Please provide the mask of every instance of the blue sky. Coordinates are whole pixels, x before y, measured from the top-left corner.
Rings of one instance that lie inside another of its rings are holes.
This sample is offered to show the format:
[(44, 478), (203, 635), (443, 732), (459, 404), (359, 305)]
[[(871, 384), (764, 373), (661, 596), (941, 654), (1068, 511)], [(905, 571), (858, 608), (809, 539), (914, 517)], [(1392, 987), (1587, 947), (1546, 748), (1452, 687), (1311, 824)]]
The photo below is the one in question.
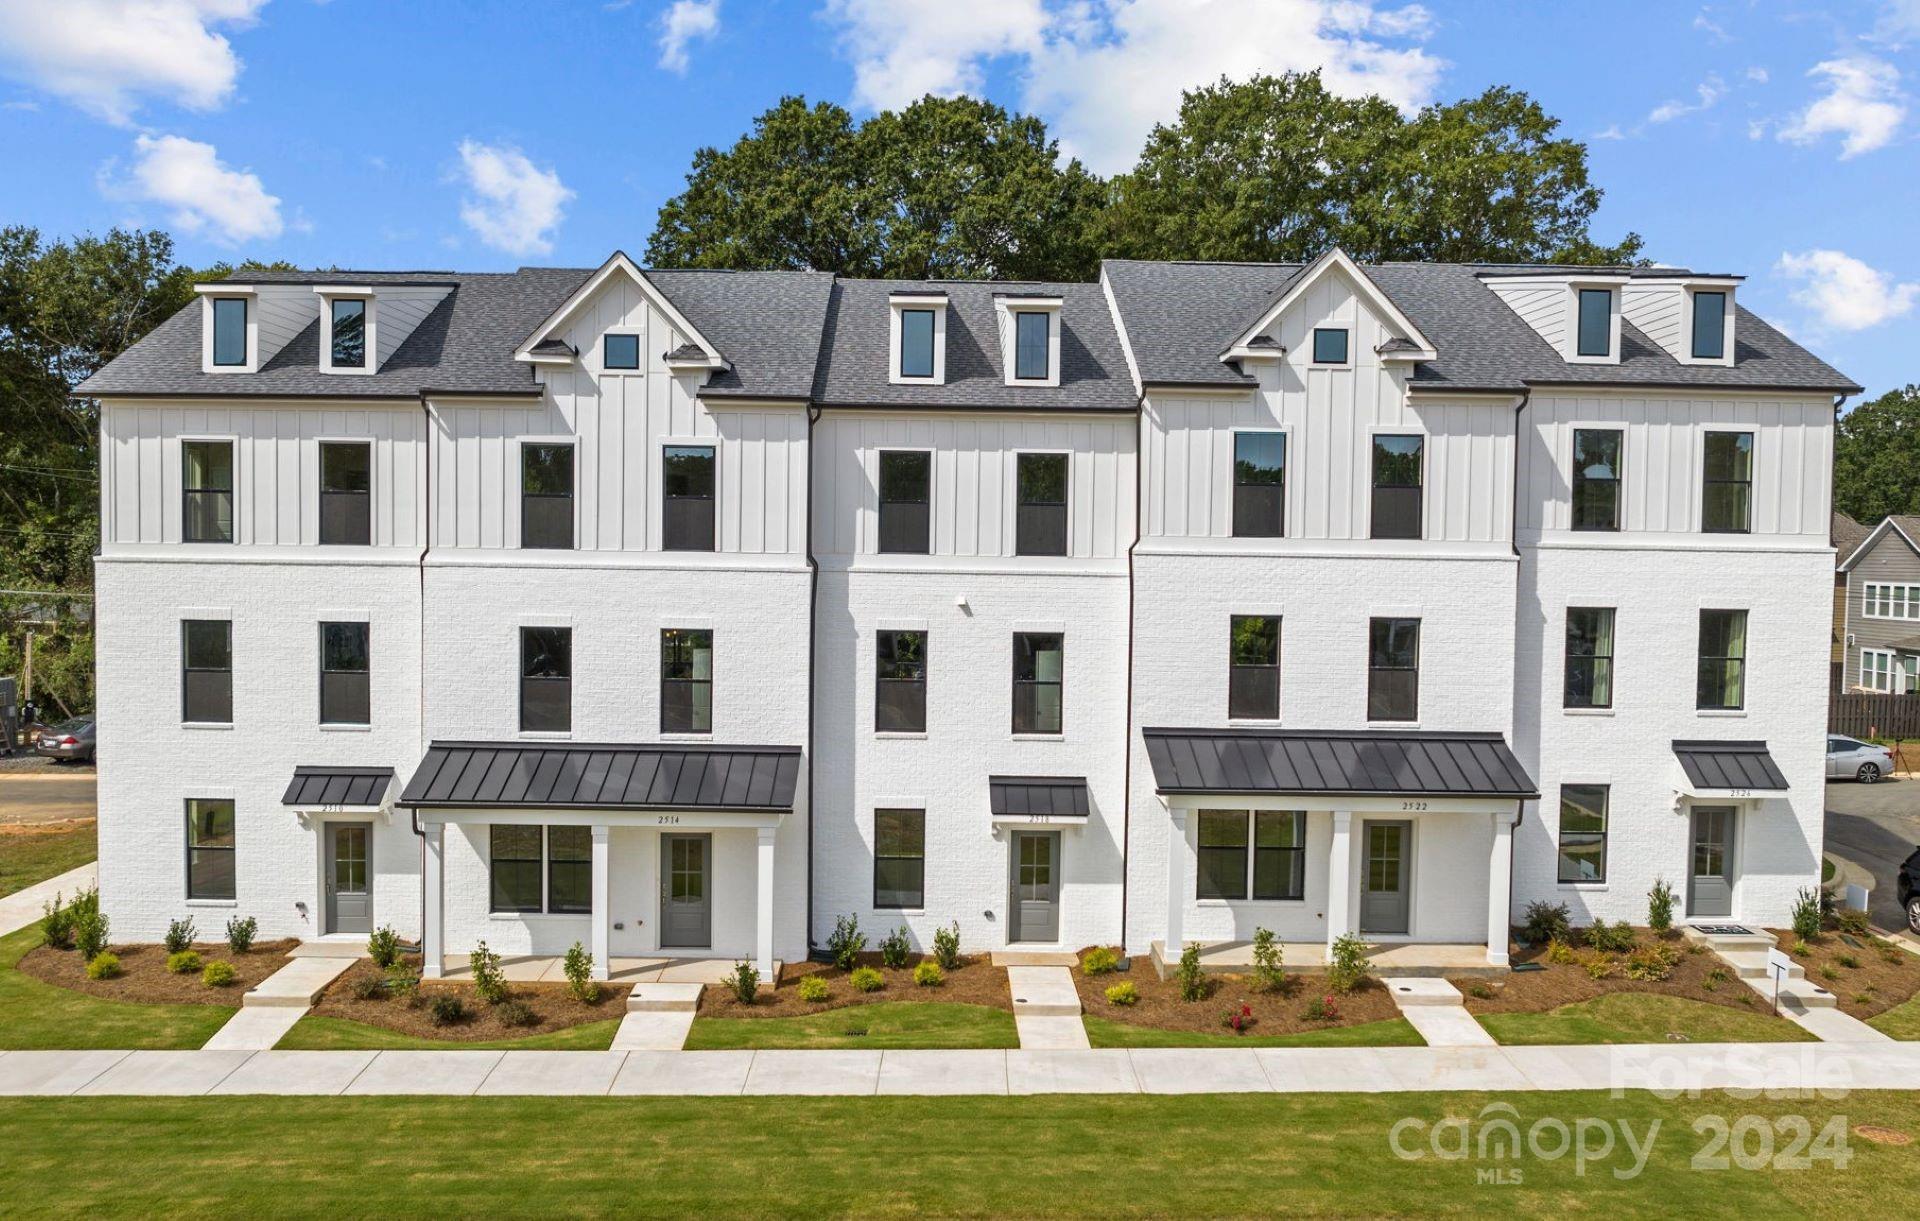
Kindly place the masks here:
[(0, 0), (0, 132), (11, 173), (0, 179), (0, 219), (60, 236), (125, 223), (169, 228), (187, 263), (254, 257), (342, 267), (496, 269), (528, 264), (595, 265), (616, 247), (641, 254), (660, 203), (678, 189), (697, 146), (729, 143), (784, 92), (838, 101), (863, 114), (931, 92), (972, 91), (1044, 117), (1067, 149), (1104, 173), (1126, 169), (1151, 122), (1172, 116), (1182, 86), (1317, 65), (1342, 92), (1378, 92), (1406, 108), (1507, 84), (1529, 92), (1590, 146), (1593, 177), (1608, 192), (1595, 229), (1604, 240), (1637, 229), (1654, 260), (1749, 276), (1741, 298), (1876, 392), (1920, 378), (1920, 257), (1913, 239), (1920, 125), (1920, 0), (1825, 5), (1739, 0), (1629, 4), (1271, 0), (664, 0), (455, 4), (432, 0)]

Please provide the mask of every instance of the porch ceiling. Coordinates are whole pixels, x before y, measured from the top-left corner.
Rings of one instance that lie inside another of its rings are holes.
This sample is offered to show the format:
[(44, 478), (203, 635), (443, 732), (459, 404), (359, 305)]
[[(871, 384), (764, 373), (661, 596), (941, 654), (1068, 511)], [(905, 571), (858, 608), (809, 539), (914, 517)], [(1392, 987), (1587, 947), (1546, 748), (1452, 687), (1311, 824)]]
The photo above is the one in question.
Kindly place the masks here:
[(1387, 731), (1348, 732), (1289, 730), (1147, 728), (1142, 731), (1159, 794), (1310, 794), (1381, 796), (1538, 798), (1538, 789), (1499, 734)]
[(629, 744), (434, 742), (396, 804), (412, 808), (540, 808), (586, 810), (703, 810), (783, 813), (792, 811), (802, 753), (798, 747)]

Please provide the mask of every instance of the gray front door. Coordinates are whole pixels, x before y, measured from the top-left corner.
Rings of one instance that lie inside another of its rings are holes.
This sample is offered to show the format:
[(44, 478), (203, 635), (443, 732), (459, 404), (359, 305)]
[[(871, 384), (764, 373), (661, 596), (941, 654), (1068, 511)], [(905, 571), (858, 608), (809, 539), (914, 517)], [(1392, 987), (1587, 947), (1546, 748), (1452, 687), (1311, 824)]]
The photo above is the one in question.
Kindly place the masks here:
[(368, 933), (372, 932), (370, 877), (371, 823), (327, 823), (326, 901), (327, 907), (326, 931), (330, 933)]
[(1688, 904), (1689, 917), (1730, 917), (1732, 913), (1733, 856), (1735, 819), (1732, 807), (1695, 807), (1692, 811), (1691, 844), (1691, 871)]
[(1059, 939), (1059, 875), (1061, 838), (1058, 832), (1014, 832), (1012, 839), (1012, 892), (1010, 942), (1054, 943)]
[(660, 945), (664, 948), (706, 948), (711, 946), (711, 836), (706, 834), (671, 834), (662, 836), (662, 905)]
[(1362, 898), (1359, 931), (1365, 933), (1406, 934), (1409, 930), (1410, 892), (1409, 850), (1412, 838), (1412, 823), (1403, 821), (1365, 823)]

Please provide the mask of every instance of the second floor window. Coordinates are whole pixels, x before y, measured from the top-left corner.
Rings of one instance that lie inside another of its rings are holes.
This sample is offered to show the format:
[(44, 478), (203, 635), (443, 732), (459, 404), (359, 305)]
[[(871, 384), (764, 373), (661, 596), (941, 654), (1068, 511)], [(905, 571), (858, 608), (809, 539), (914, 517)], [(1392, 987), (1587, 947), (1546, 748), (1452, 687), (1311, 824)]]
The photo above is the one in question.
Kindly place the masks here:
[(1692, 294), (1693, 312), (1691, 346), (1691, 354), (1694, 359), (1723, 359), (1725, 355), (1725, 325), (1727, 301), (1725, 292), (1702, 292)]
[(1015, 316), (1015, 380), (1046, 380), (1050, 373), (1050, 314), (1040, 311), (1016, 311)]
[(1280, 618), (1265, 616), (1232, 616), (1230, 622), (1229, 718), (1271, 720), (1279, 717), (1279, 687)]
[(1583, 357), (1608, 357), (1612, 351), (1612, 315), (1613, 293), (1608, 289), (1581, 289), (1578, 293), (1578, 308), (1576, 345), (1576, 355)]
[(1737, 710), (1744, 707), (1744, 667), (1746, 647), (1747, 615), (1746, 610), (1701, 610), (1700, 615), (1697, 691), (1697, 708), (1704, 710)]
[(519, 725), (521, 732), (571, 732), (571, 629), (566, 627), (521, 627), (520, 712)]
[(1920, 584), (1897, 584), (1866, 582), (1864, 586), (1862, 601), (1862, 617), (1872, 618), (1904, 620), (1920, 620)]
[(214, 298), (211, 306), (213, 330), (212, 346), (212, 364), (219, 367), (246, 366), (248, 351), (248, 304), (245, 298)]
[(1420, 620), (1412, 618), (1373, 618), (1370, 623), (1367, 717), (1368, 721), (1414, 721), (1418, 719), (1418, 677)]
[(1713, 431), (1705, 434), (1702, 529), (1710, 533), (1746, 533), (1750, 532), (1753, 433)]
[(1234, 537), (1280, 537), (1284, 535), (1286, 435), (1280, 432), (1243, 432), (1235, 434), (1235, 445), (1232, 529)]
[(232, 722), (232, 669), (231, 622), (226, 620), (185, 620), (182, 626), (183, 652), (183, 720), (188, 723), (228, 724)]
[(661, 632), (661, 732), (707, 734), (712, 732), (712, 669), (713, 655), (712, 632), (708, 630), (666, 629)]
[(365, 623), (321, 623), (320, 721), (324, 724), (366, 725), (370, 722), (369, 624)]
[(181, 445), (183, 485), (182, 537), (185, 542), (233, 542), (234, 447), (231, 441), (183, 441)]
[(879, 528), (878, 551), (891, 554), (927, 554), (930, 550), (930, 487), (931, 453), (923, 451), (882, 451), (879, 456)]
[(904, 378), (932, 378), (934, 374), (935, 317), (932, 309), (902, 309), (900, 313), (900, 351), (899, 358), (900, 376)]
[(1017, 455), (1016, 555), (1063, 556), (1068, 554), (1068, 519), (1067, 514), (1068, 456), (1064, 454), (1024, 453)]
[(927, 632), (903, 631), (878, 631), (876, 638), (876, 664), (875, 729), (879, 732), (924, 732), (926, 728), (927, 666)]
[(1572, 529), (1580, 531), (1619, 531), (1622, 432), (1614, 429), (1576, 429), (1573, 434)]
[(366, 301), (358, 299), (335, 299), (330, 302), (331, 330), (330, 364), (337, 368), (365, 368), (367, 363), (366, 340)]
[(664, 449), (663, 514), (663, 549), (682, 551), (715, 551), (715, 448), (710, 446), (669, 446)]
[(522, 445), (522, 547), (532, 549), (571, 549), (574, 545), (574, 446), (563, 443), (530, 443)]
[(1614, 608), (1568, 608), (1565, 649), (1564, 708), (1608, 708), (1612, 706), (1611, 687), (1614, 644)]
[(1563, 884), (1600, 883), (1606, 881), (1606, 857), (1609, 786), (1577, 784), (1561, 786), (1558, 858), (1558, 881)]
[(319, 542), (325, 545), (368, 545), (371, 541), (371, 507), (370, 488), (371, 442), (322, 442), (319, 446), (320, 489)]
[(1424, 437), (1417, 435), (1378, 435), (1373, 438), (1372, 470), (1371, 537), (1377, 539), (1418, 539), (1422, 537), (1422, 461)]
[(1057, 633), (1015, 633), (1013, 641), (1013, 732), (1017, 734), (1060, 734), (1063, 726), (1063, 637)]

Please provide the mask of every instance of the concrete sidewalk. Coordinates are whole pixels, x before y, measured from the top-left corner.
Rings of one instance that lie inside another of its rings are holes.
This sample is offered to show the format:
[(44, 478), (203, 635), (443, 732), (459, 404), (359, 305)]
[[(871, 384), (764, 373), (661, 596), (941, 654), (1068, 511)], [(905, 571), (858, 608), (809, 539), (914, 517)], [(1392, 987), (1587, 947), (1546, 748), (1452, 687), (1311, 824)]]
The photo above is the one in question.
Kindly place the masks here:
[(0, 937), (37, 922), (44, 914), (44, 905), (59, 894), (66, 899), (97, 884), (98, 862), (90, 862), (53, 878), (33, 885), (0, 899)]

